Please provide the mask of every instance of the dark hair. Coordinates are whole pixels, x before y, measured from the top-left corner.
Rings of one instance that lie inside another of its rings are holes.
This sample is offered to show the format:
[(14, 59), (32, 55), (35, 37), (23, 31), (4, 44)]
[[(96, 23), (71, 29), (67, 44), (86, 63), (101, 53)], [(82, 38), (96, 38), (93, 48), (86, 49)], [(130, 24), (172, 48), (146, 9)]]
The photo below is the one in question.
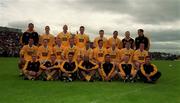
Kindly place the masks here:
[(141, 32), (144, 32), (144, 30), (142, 29), (137, 29)]
[(101, 38), (99, 41), (98, 39), (98, 45), (99, 43), (99, 42), (103, 41)]
[(84, 30), (85, 27), (84, 26), (80, 26), (80, 30), (82, 27)]
[(104, 32), (104, 30), (99, 30), (99, 32)]
[(118, 31), (114, 31), (113, 34), (118, 33)]
[(33, 25), (34, 27), (34, 24), (33, 23), (29, 23), (28, 26)]

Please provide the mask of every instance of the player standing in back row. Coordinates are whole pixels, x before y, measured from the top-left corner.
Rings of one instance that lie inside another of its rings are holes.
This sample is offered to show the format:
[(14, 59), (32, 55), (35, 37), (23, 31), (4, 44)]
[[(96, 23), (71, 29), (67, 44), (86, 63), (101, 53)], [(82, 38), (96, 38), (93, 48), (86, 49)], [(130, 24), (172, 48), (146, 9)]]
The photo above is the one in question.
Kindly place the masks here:
[(89, 40), (89, 36), (88, 35), (84, 33), (85, 29), (85, 27), (84, 26), (80, 26), (80, 33), (75, 35), (75, 42), (77, 47), (80, 48), (84, 48), (86, 44)]
[(28, 25), (28, 29), (24, 32), (21, 39), (21, 43), (24, 45), (27, 45), (29, 41), (30, 38), (33, 39), (34, 43), (34, 45), (38, 46), (39, 41), (39, 37), (38, 33), (34, 30), (34, 24), (33, 23), (29, 23)]
[(145, 36), (144, 35), (144, 30), (142, 29), (138, 29), (138, 37), (135, 38), (135, 48), (136, 50), (140, 48), (140, 44), (143, 43), (144, 43), (144, 49), (148, 51), (150, 47), (150, 44), (149, 39)]

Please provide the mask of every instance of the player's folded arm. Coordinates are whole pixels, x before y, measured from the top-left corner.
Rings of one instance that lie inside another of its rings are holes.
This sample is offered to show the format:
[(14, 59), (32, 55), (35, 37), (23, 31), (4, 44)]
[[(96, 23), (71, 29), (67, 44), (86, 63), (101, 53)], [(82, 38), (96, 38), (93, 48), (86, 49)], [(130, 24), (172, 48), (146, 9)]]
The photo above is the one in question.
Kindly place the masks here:
[(152, 71), (149, 75), (150, 77), (156, 74), (157, 72), (157, 68), (154, 64), (150, 64), (153, 66), (153, 73)]

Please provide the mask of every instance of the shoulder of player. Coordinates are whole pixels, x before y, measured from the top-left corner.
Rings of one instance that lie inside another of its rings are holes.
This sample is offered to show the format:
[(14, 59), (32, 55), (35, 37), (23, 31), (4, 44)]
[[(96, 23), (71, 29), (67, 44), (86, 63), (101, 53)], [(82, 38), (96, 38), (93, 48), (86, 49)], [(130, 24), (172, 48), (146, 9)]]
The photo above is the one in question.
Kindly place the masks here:
[[(42, 45), (37, 48), (39, 49), (44, 49), (44, 46)], [(48, 48), (50, 51), (53, 47), (48, 46)]]
[(43, 45), (42, 45), (38, 47), (39, 49), (43, 48)]
[(147, 50), (143, 50), (143, 52), (148, 54), (148, 51)]
[(63, 34), (63, 32), (59, 32), (56, 37), (61, 37)]
[(135, 52), (135, 50), (131, 48), (129, 50), (133, 52)]
[(139, 39), (140, 37), (138, 35), (136, 38), (135, 36), (135, 41)]
[(112, 50), (112, 48), (108, 48), (105, 50), (110, 51)]
[(98, 49), (100, 48), (97, 47), (93, 48), (93, 51), (100, 50)]
[(133, 52), (135, 53), (139, 53), (141, 51), (138, 49)]
[(31, 46), (34, 48), (38, 48), (39, 47), (35, 45)]
[(109, 37), (111, 38), (108, 38), (108, 42), (109, 41), (113, 40), (113, 37)]
[(23, 31), (23, 35), (28, 34), (30, 33), (27, 31), (25, 31), (24, 33)]
[(101, 38), (98, 36), (94, 38), (96, 39), (94, 40), (99, 40)]
[(125, 41), (127, 39), (123, 38), (122, 41)]
[[(140, 49), (138, 49), (134, 51), (134, 53), (138, 53), (141, 52)], [(144, 53), (148, 53), (149, 52), (145, 50), (141, 51)]]
[(78, 65), (78, 62), (75, 60), (72, 61), (77, 65)]
[(132, 41), (134, 41), (134, 39), (132, 38), (129, 39)]
[(126, 50), (126, 48), (123, 48), (118, 50), (121, 52), (122, 52)]
[(25, 45), (21, 48), (24, 49), (29, 47), (29, 45)]
[(52, 34), (49, 34), (50, 37), (56, 37)]
[(106, 50), (108, 49), (104, 47), (101, 49)]
[(56, 35), (62, 35), (63, 33), (64, 32), (60, 32)]
[(103, 37), (103, 40), (107, 41), (108, 39), (109, 38)]
[[(115, 65), (115, 63), (111, 62), (110, 63), (111, 65)], [(101, 63), (102, 65), (106, 63), (107, 62), (102, 61), (104, 62)]]
[(90, 64), (91, 62), (92, 64), (97, 65), (97, 63), (93, 62), (95, 61), (90, 60)]
[(144, 35), (143, 37), (147, 39), (148, 39), (148, 37)]

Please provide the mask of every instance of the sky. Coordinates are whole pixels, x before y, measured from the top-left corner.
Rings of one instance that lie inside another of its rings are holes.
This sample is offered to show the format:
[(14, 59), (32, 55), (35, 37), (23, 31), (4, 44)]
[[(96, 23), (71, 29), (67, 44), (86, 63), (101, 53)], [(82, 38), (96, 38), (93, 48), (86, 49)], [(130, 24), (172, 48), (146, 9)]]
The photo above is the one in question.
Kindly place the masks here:
[(122, 40), (125, 31), (130, 31), (133, 38), (137, 37), (137, 29), (144, 29), (146, 36), (150, 38), (151, 42), (151, 47), (150, 51), (158, 51), (176, 53), (180, 54), (180, 0), (0, 0), (0, 26), (10, 27), (22, 29), (24, 32), (27, 28), (28, 23), (32, 22), (35, 26), (35, 30), (41, 35), (44, 31), (44, 26), (49, 25), (51, 29), (51, 33), (55, 35), (62, 31), (63, 24), (67, 24), (71, 33), (76, 33), (81, 25), (85, 26), (85, 31), (89, 36), (91, 40), (98, 36), (98, 31), (101, 29), (105, 30), (105, 36), (108, 38), (112, 36), (112, 32), (116, 30), (119, 32), (119, 36)]

